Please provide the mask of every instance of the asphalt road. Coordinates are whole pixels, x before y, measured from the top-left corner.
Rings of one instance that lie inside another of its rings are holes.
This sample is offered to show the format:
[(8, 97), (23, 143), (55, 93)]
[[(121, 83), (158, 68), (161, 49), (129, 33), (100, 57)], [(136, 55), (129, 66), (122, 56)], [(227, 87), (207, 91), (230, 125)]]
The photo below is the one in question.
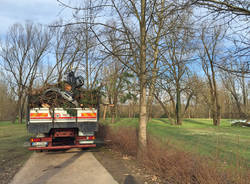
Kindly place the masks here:
[(96, 159), (91, 152), (82, 151), (76, 150), (71, 150), (66, 152), (52, 152), (34, 153), (15, 176), (12, 181), (11, 184), (59, 184), (118, 184), (108, 172)]

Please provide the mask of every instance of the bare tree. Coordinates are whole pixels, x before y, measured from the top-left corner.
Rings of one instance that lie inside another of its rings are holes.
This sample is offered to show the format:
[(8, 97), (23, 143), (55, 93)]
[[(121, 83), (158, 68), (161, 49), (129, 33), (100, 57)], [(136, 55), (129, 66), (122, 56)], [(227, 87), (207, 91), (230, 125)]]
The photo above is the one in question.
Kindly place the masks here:
[[(249, 1), (241, 0), (193, 0), (192, 3), (200, 7), (204, 7), (208, 10), (203, 17), (200, 21), (211, 18), (213, 22), (217, 21), (217, 24), (226, 24), (230, 30), (230, 34), (226, 35), (225, 37), (227, 40), (230, 47), (227, 52), (224, 56), (227, 62), (221, 60), (214, 63), (220, 69), (231, 73), (235, 75), (239, 75), (243, 72), (249, 74), (249, 52), (250, 46), (249, 27), (250, 21), (249, 16), (250, 18), (250, 5)], [(239, 68), (237, 63), (239, 58), (241, 58), (241, 61), (244, 61), (244, 64)], [(236, 59), (231, 60), (232, 56)]]
[[(93, 32), (93, 28), (96, 24), (95, 20), (98, 16), (98, 13), (103, 9), (102, 6), (104, 6), (102, 1), (96, 1), (86, 0), (75, 5), (70, 6), (71, 2), (67, 4), (62, 1), (57, 0), (61, 5), (72, 10), (73, 10), (73, 18), (71, 23), (64, 24), (63, 22), (59, 22), (52, 26), (57, 28), (62, 27), (68, 27), (71, 33), (74, 34), (74, 38), (72, 37), (73, 40), (75, 40), (75, 53), (81, 62), (75, 61), (75, 69), (78, 69), (78, 74), (84, 75), (85, 79), (85, 83), (84, 84), (87, 89), (92, 89), (97, 87), (100, 83), (99, 76), (103, 67), (104, 60), (101, 56), (100, 49), (98, 46), (98, 41), (96, 40), (96, 36)], [(77, 55), (81, 54), (80, 59)], [(68, 62), (69, 66), (73, 64)], [(73, 56), (74, 59), (77, 60)]]
[(4, 44), (2, 44), (0, 54), (3, 59), (3, 63), (2, 64), (5, 71), (10, 75), (9, 82), (15, 89), (17, 97), (17, 102), (19, 123), (22, 123), (22, 119), (23, 117), (25, 100), (29, 90), (30, 90), (37, 76), (37, 71), (39, 63), (43, 60), (44, 55), (49, 47), (51, 36), (47, 29), (40, 25), (36, 25), (32, 23), (26, 23), (24, 26), (20, 24), (15, 24), (11, 26), (5, 40)]
[(54, 47), (53, 45), (56, 61), (54, 68), (58, 77), (57, 78), (57, 82), (61, 81), (65, 71), (72, 69), (77, 67), (82, 59), (83, 53), (84, 55), (83, 49), (82, 38), (80, 34), (76, 31), (77, 27), (71, 26), (67, 26), (63, 27), (55, 27), (55, 36)]
[[(138, 143), (139, 149), (138, 156), (143, 154), (143, 150), (145, 150), (147, 143), (147, 135), (146, 131), (147, 123), (147, 98), (146, 94), (147, 84), (147, 68), (146, 47), (147, 31), (147, 27), (148, 23), (150, 24), (149, 18), (147, 21), (146, 8), (148, 7), (148, 3), (146, 0), (141, 0), (140, 2), (128, 1), (124, 1), (120, 2), (120, 4), (113, 0), (111, 0), (112, 6), (116, 13), (118, 17), (120, 27), (116, 28), (109, 26), (112, 29), (122, 30), (120, 31), (123, 35), (122, 39), (126, 38), (122, 42), (121, 49), (118, 44), (116, 51), (119, 50), (119, 52), (114, 52), (104, 44), (104, 41), (102, 41), (98, 38), (99, 42), (103, 45), (107, 52), (108, 52), (118, 59), (117, 60), (123, 64), (131, 70), (136, 73), (137, 77), (139, 78), (140, 92), (140, 117), (139, 124)], [(129, 24), (125, 19), (125, 14), (135, 16), (136, 23), (139, 25), (139, 35), (134, 33), (136, 32), (132, 29), (137, 29), (130, 27), (134, 24)], [(127, 55), (125, 54), (131, 55), (132, 60), (124, 60), (122, 56)], [(150, 2), (149, 5), (152, 5), (152, 2)], [(121, 50), (124, 52), (121, 55)], [(138, 52), (139, 54), (139, 60), (138, 57)]]
[[(118, 102), (120, 101), (125, 102), (131, 95), (129, 87), (130, 83), (131, 85), (130, 78), (133, 77), (129, 72), (127, 67), (117, 60), (118, 59), (108, 52), (106, 53), (105, 54), (105, 50), (103, 54), (107, 55), (107, 56), (106, 60), (108, 60), (108, 62), (106, 62), (106, 66), (104, 68), (103, 75), (104, 77), (103, 82), (104, 88), (106, 92), (108, 98), (109, 104), (112, 104), (111, 109), (111, 113), (112, 123), (114, 123), (115, 119), (117, 116), (118, 106)], [(105, 34), (104, 32), (107, 41), (106, 45), (109, 46), (110, 50), (118, 55), (119, 55), (120, 50), (117, 50), (118, 38), (121, 35), (114, 29), (110, 30), (106, 28)], [(125, 61), (130, 59), (130, 57), (125, 57), (124, 55), (123, 60), (123, 61), (127, 62), (129, 61)], [(112, 23), (115, 24), (115, 22)]]
[[(173, 105), (175, 105), (175, 117), (177, 125), (181, 125), (182, 121), (182, 110), (181, 97), (184, 89), (185, 83), (185, 78), (188, 78), (188, 63), (190, 63), (190, 60), (193, 55), (193, 50), (191, 44), (192, 32), (189, 25), (189, 16), (188, 12), (181, 14), (177, 14), (172, 16), (172, 21), (174, 21), (175, 25), (170, 33), (166, 35), (164, 41), (164, 45), (166, 49), (162, 51), (161, 55), (162, 59), (162, 68), (165, 68), (165, 72), (163, 69), (162, 80), (164, 81), (164, 85), (162, 82), (161, 86), (165, 86), (167, 82), (167, 87), (163, 87), (168, 90), (167, 91), (171, 100)], [(184, 28), (180, 25), (186, 25)], [(168, 84), (172, 84), (171, 86)], [(165, 77), (165, 82), (164, 80)]]
[(85, 76), (85, 84), (86, 89), (92, 89), (97, 87), (98, 86), (98, 82), (100, 82), (99, 78), (101, 71), (103, 67), (104, 60), (103, 57), (100, 57), (101, 53), (100, 54), (100, 49), (98, 46), (98, 42), (95, 35), (92, 30), (92, 25), (95, 21), (97, 12), (92, 9), (92, 1), (88, 0), (87, 0), (84, 6), (86, 10), (81, 15), (78, 11), (73, 15), (76, 19), (76, 21), (82, 21), (84, 22), (76, 27), (78, 27), (77, 31), (80, 37), (79, 36), (79, 41), (83, 43), (82, 52), (83, 50), (83, 58), (77, 70)]
[(187, 113), (189, 107), (192, 102), (193, 101), (197, 102), (197, 97), (198, 99), (201, 92), (203, 87), (204, 87), (203, 84), (202, 80), (200, 80), (198, 75), (194, 74), (192, 74), (188, 76), (185, 82), (185, 87), (184, 85), (183, 91), (185, 98), (186, 103), (183, 111), (181, 117), (183, 118)]
[[(104, 26), (111, 29), (116, 29), (122, 36), (118, 38), (120, 45), (116, 45), (116, 51), (118, 50), (120, 52), (114, 52), (106, 45), (106, 41), (96, 34), (98, 40), (100, 44), (104, 47), (105, 51), (113, 55), (120, 62), (127, 67), (137, 75), (139, 83), (140, 89), (140, 113), (138, 139), (139, 152), (138, 153), (139, 159), (145, 149), (147, 144), (147, 135), (146, 130), (148, 117), (147, 114), (147, 93), (148, 81), (152, 75), (149, 74), (152, 72), (152, 59), (148, 59), (147, 48), (147, 41), (149, 38), (149, 31), (152, 26), (152, 23), (158, 21), (156, 17), (154, 21), (153, 20), (154, 15), (155, 17), (157, 11), (161, 11), (162, 8), (156, 8), (165, 1), (158, 1), (160, 0), (149, 1), (145, 0), (135, 1), (131, 0), (127, 1), (124, 0), (120, 1), (113, 0), (108, 3), (103, 7), (108, 7), (111, 11), (113, 17), (118, 21), (118, 26), (114, 26), (109, 24), (105, 24), (102, 22), (96, 22), (92, 23), (92, 26)], [(162, 11), (165, 12), (184, 8), (177, 3), (176, 4), (172, 3), (169, 9), (163, 6)], [(67, 7), (81, 11), (87, 10), (84, 8), (75, 8), (64, 4)], [(124, 60), (123, 56), (130, 56), (129, 60)], [(93, 10), (101, 6), (94, 6)], [(93, 32), (96, 32), (93, 27), (92, 28)], [(84, 22), (76, 22), (80, 24)]]
[(165, 114), (168, 118), (171, 124), (175, 124), (174, 117), (175, 119), (175, 111), (174, 113), (175, 106), (175, 102), (174, 98), (172, 90), (173, 91), (175, 91), (171, 88), (172, 86), (172, 81), (168, 81), (168, 83), (166, 79), (157, 79), (157, 83), (156, 88), (154, 95), (155, 98), (160, 105), (164, 112), (164, 116)]
[(229, 72), (222, 71), (221, 73), (221, 77), (223, 84), (223, 85), (228, 92), (230, 93), (233, 98), (238, 110), (240, 117), (245, 119), (249, 119), (248, 99), (247, 84), (246, 85), (245, 73), (241, 73), (241, 75), (240, 76), (236, 76)]
[(128, 72), (126, 67), (122, 66), (119, 62), (113, 62), (115, 63), (110, 63), (108, 67), (105, 67), (104, 72), (104, 82), (103, 82), (105, 93), (107, 96), (109, 104), (111, 104), (111, 121), (113, 124), (118, 115), (118, 104), (119, 102), (123, 103), (127, 101), (128, 100), (134, 99), (135, 97), (134, 93), (132, 93), (130, 88), (131, 82), (131, 78), (133, 78), (133, 75), (132, 75)]
[(233, 0), (235, 1), (229, 0), (195, 0), (195, 4), (196, 3), (199, 5), (207, 7), (209, 9), (215, 13), (226, 13), (231, 14), (237, 16), (250, 16), (250, 12), (249, 3), (248, 1), (240, 0)]
[(152, 49), (151, 53), (152, 55), (152, 71), (149, 73), (152, 73), (151, 80), (148, 81), (149, 85), (149, 91), (147, 104), (148, 118), (151, 119), (152, 117), (152, 106), (154, 97), (155, 89), (155, 84), (157, 79), (158, 71), (159, 56), (160, 42), (166, 33), (166, 31), (164, 34), (164, 26), (170, 28), (171, 28), (171, 24), (167, 26), (164, 24), (167, 24), (171, 21), (167, 21), (169, 17), (169, 12), (167, 13), (166, 9), (171, 7), (171, 3), (167, 6), (165, 5), (166, 1), (162, 0), (155, 4), (155, 6), (156, 12), (155, 10), (155, 15), (153, 15), (152, 22), (152, 27), (150, 32), (148, 35), (148, 44)]
[(211, 35), (208, 34), (209, 28), (205, 27), (202, 28), (202, 32), (200, 37), (202, 42), (202, 47), (199, 54), (200, 58), (202, 62), (202, 67), (208, 81), (210, 91), (211, 103), (212, 111), (213, 123), (216, 127), (220, 125), (221, 113), (221, 106), (219, 102), (219, 97), (217, 84), (216, 77), (216, 68), (215, 64), (220, 54), (218, 50), (219, 44), (219, 42), (223, 39), (224, 35), (221, 25), (213, 29)]

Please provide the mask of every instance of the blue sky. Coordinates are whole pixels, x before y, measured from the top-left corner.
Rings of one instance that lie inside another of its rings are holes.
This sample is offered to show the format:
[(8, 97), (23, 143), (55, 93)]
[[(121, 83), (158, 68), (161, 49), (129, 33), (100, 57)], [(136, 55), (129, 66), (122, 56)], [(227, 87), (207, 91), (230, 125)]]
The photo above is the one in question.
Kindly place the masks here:
[(0, 0), (0, 35), (2, 36), (6, 34), (8, 30), (9, 26), (15, 23), (23, 23), (28, 20), (30, 20), (36, 23), (48, 24), (52, 22), (61, 18), (66, 19), (64, 18), (69, 19), (71, 14), (72, 13), (68, 10), (63, 9), (56, 0)]

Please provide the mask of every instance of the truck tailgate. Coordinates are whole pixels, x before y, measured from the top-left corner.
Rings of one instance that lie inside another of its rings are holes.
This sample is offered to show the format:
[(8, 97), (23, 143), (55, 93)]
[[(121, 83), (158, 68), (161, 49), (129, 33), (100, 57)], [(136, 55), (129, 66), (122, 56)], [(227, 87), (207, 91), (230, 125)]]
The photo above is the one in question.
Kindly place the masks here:
[[(93, 109), (85, 108), (73, 108), (68, 110), (61, 108), (50, 109), (48, 108), (33, 108), (31, 109), (30, 110), (29, 123), (61, 123), (68, 122), (66, 123), (89, 122), (98, 122), (97, 109), (91, 108)], [(73, 112), (75, 113), (69, 113), (69, 111)]]

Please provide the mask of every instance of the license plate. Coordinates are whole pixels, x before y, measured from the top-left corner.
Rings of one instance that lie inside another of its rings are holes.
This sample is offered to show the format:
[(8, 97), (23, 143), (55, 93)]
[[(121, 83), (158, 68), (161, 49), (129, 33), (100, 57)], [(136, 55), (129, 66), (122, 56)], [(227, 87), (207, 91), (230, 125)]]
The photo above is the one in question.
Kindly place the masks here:
[(34, 142), (33, 141), (32, 146), (41, 147), (45, 147), (49, 144), (46, 142)]
[(93, 144), (95, 142), (93, 141), (79, 141), (79, 144)]

